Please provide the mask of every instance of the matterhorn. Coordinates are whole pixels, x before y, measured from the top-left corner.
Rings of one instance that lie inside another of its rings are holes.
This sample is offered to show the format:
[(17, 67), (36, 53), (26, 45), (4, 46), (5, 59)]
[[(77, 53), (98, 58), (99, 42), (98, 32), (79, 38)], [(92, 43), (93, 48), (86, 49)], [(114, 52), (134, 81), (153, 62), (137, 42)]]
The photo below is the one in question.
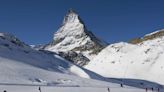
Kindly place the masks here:
[(104, 42), (99, 39), (91, 32), (87, 29), (84, 23), (76, 12), (72, 9), (70, 9), (64, 18), (62, 25), (54, 35), (53, 41), (52, 41), (48, 44), (45, 47), (44, 45), (44, 50), (46, 50), (57, 53), (58, 54), (64, 58), (72, 62), (81, 66), (85, 65), (100, 52), (103, 48), (107, 46), (107, 43)]

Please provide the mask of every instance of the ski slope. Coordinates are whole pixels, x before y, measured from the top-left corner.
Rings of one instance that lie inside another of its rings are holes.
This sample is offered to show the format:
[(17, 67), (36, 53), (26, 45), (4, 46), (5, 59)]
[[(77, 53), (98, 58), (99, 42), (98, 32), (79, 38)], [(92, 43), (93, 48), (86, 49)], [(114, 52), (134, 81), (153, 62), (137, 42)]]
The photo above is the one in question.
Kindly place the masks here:
[[(85, 66), (85, 69), (70, 62), (59, 56), (55, 52), (43, 51), (35, 50), (18, 39), (14, 35), (4, 33), (0, 33), (0, 90), (5, 90), (15, 92), (34, 92), (38, 91), (38, 87), (41, 86), (43, 92), (47, 92), (45, 91), (52, 92), (56, 91), (59, 92), (93, 92), (106, 92), (109, 87), (111, 92), (145, 92), (145, 88), (154, 88), (157, 92), (157, 88), (160, 88), (160, 92), (164, 92), (163, 88), (164, 87), (156, 83), (164, 84), (163, 78), (164, 74), (163, 69), (164, 62), (163, 64), (164, 57), (164, 37), (160, 37), (155, 39), (146, 41), (136, 45), (123, 42), (118, 43), (110, 45), (98, 54), (89, 64)], [(120, 87), (122, 77), (124, 79), (124, 88)], [(155, 83), (145, 82), (145, 80), (151, 81)], [(107, 79), (109, 78), (116, 78), (114, 79)], [(126, 87), (125, 85), (130, 85)], [(130, 88), (129, 86), (134, 86)]]
[[(34, 50), (30, 47), (19, 40), (12, 35), (8, 34), (1, 33), (0, 36), (0, 86), (0, 90), (7, 90), (8, 92), (12, 91), (13, 92), (32, 92), (37, 91), (38, 86), (42, 86), (42, 90), (50, 92), (56, 91), (63, 92), (68, 92), (69, 89), (72, 92), (77, 92), (77, 90), (89, 92), (93, 91), (98, 92), (105, 92), (109, 86), (110, 87), (114, 89), (110, 89), (113, 90), (119, 91), (115, 89), (114, 88), (120, 89), (120, 85), (121, 84), (117, 83), (105, 82), (105, 78), (97, 74), (83, 68), (75, 65), (67, 61), (54, 53), (46, 51), (40, 51)], [(121, 89), (119, 90), (131, 90), (129, 89), (133, 87), (128, 87), (130, 88)], [(136, 88), (133, 90), (142, 90)], [(99, 80), (104, 80), (102, 81), (97, 81)], [(98, 80), (93, 80), (93, 79), (97, 79)]]
[(105, 77), (114, 78), (133, 79), (137, 79), (146, 80), (158, 83), (164, 85), (164, 62), (164, 36), (150, 40), (137, 44), (132, 44), (124, 42), (123, 42), (112, 44), (107, 47), (103, 50), (87, 65), (84, 67), (86, 68), (101, 75)]
[(41, 85), (46, 85), (65, 86), (91, 86), (95, 85), (103, 86), (111, 84), (109, 83), (103, 82), (99, 82), (95, 80), (90, 80), (90, 78), (94, 79), (98, 79), (101, 80), (101, 77), (100, 77), (96, 74), (85, 69), (79, 67), (67, 61), (54, 53), (48, 52), (39, 51), (31, 49), (32, 48), (27, 45), (26, 45), (22, 42), (12, 35), (4, 33), (0, 33), (0, 83), (5, 84), (22, 84)]

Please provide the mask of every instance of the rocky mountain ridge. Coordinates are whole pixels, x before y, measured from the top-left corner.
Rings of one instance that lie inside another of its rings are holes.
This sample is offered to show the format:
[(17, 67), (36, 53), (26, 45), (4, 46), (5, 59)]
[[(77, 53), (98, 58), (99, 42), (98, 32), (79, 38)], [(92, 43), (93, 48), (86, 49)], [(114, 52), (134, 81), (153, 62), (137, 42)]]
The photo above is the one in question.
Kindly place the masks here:
[(136, 44), (141, 43), (148, 40), (152, 40), (156, 38), (158, 38), (164, 36), (164, 29), (160, 29), (162, 30), (158, 30), (152, 33), (148, 34), (143, 37), (135, 38), (129, 41), (129, 43)]
[(87, 29), (84, 23), (79, 16), (75, 11), (71, 9), (68, 12), (64, 18), (62, 25), (56, 33), (55, 31), (54, 37), (52, 42), (45, 46), (44, 45), (44, 49), (50, 51), (58, 53), (63, 57), (68, 57), (65, 59), (67, 59), (81, 66), (85, 65), (96, 55), (104, 48), (107, 46), (107, 43), (104, 42), (99, 39), (91, 32)]

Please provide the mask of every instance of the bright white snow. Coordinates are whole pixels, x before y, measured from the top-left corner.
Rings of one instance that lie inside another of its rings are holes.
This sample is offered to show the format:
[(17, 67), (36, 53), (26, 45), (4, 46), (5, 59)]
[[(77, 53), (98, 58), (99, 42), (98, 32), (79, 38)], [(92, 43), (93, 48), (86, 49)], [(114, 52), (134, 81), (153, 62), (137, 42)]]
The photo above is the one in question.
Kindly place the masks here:
[(162, 84), (164, 84), (164, 41), (164, 37), (162, 37), (152, 40), (146, 41), (142, 43), (135, 45), (123, 42), (112, 44), (107, 47), (98, 54), (86, 67), (86, 68), (99, 74), (105, 77), (119, 78), (132, 79), (139, 79), (151, 81), (156, 82)]
[[(109, 83), (99, 82), (95, 80), (85, 79), (83, 78), (90, 78), (97, 79), (99, 76), (85, 69), (83, 69), (65, 60), (54, 53), (55, 54), (53, 54), (49, 52), (43, 52), (31, 49), (29, 46), (25, 46), (21, 41), (13, 40), (14, 39), (18, 39), (10, 35), (0, 35), (0, 83), (5, 84), (23, 84), (42, 85), (46, 85), (65, 86), (103, 86), (111, 84)], [(77, 76), (85, 77), (81, 78)]]

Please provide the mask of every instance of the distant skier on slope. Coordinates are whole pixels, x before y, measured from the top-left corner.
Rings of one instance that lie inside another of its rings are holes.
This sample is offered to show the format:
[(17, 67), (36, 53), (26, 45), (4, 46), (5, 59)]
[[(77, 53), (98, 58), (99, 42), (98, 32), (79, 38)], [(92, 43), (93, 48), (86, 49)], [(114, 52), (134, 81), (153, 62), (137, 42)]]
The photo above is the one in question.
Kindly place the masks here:
[(120, 86), (123, 87), (123, 84), (121, 82)]
[(38, 90), (40, 91), (38, 92), (41, 92), (41, 88), (40, 85)]
[(147, 91), (145, 92), (148, 92), (148, 88), (144, 89)]
[(109, 91), (107, 92), (110, 92), (110, 88), (106, 89)]
[(158, 92), (160, 92), (160, 91), (159, 87), (158, 90), (157, 88)]
[(151, 90), (154, 91), (154, 88), (152, 86)]

